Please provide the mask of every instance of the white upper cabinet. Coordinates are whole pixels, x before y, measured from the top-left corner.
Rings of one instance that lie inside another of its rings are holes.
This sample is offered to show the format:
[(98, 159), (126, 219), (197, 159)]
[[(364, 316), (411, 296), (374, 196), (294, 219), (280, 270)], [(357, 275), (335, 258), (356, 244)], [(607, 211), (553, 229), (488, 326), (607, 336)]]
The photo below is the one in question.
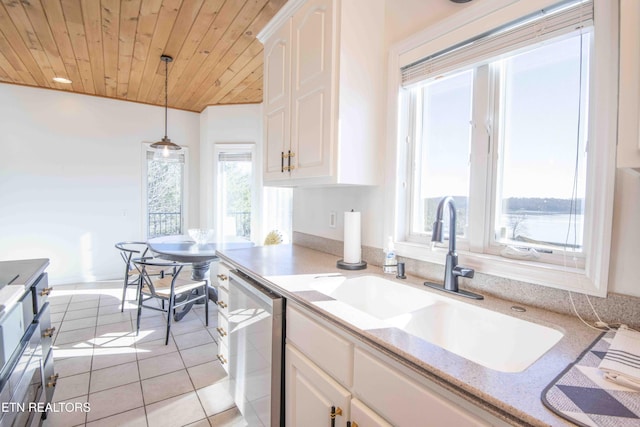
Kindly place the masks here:
[(384, 4), (383, 0), (310, 0), (288, 2), (258, 36), (265, 46), (264, 75), (264, 181), (266, 185), (294, 186), (344, 184), (359, 185), (374, 185), (379, 183), (380, 148), (382, 144), (383, 46)]
[(636, 0), (621, 0), (620, 7), (620, 39), (619, 112), (618, 133), (617, 166), (623, 168), (630, 168), (640, 172), (640, 46), (640, 2)]

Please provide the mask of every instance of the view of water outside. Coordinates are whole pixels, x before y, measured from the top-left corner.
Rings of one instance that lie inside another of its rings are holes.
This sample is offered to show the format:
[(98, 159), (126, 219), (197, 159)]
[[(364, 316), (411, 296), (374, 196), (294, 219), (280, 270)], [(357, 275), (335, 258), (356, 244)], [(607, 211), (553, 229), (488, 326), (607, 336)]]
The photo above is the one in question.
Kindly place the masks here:
[[(541, 214), (536, 212), (523, 215), (522, 213), (514, 214), (503, 214), (500, 219), (500, 224), (512, 224), (509, 228), (505, 227), (500, 230), (501, 238), (512, 242), (515, 244), (528, 242), (529, 243), (549, 244), (555, 246), (567, 246), (569, 249), (575, 245), (581, 248), (583, 240), (584, 215), (554, 214)], [(516, 238), (513, 240), (513, 231), (514, 225), (516, 228)]]
[(501, 115), (501, 146), (498, 191), (496, 227), (498, 241), (563, 246), (569, 248), (582, 247), (583, 233), (583, 202), (586, 190), (586, 120), (580, 120), (581, 109), (586, 109), (588, 94), (585, 79), (581, 79), (581, 69), (588, 58), (589, 34), (573, 36), (506, 59), (502, 63), (504, 79), (504, 102)]
[[(583, 246), (584, 202), (586, 191), (586, 139), (588, 123), (583, 117), (588, 108), (588, 71), (590, 33), (564, 38), (496, 62), (492, 65), (500, 74), (500, 81), (499, 132), (495, 209), (495, 237), (498, 242), (518, 246), (526, 246), (575, 249)], [(473, 75), (470, 70), (431, 81), (421, 88), (420, 115), (423, 123), (418, 128), (420, 143), (417, 150), (413, 195), (412, 231), (419, 233), (430, 233), (438, 203), (443, 196), (453, 195), (457, 212), (457, 235), (463, 237), (468, 226), (469, 159), (472, 152), (470, 123), (473, 100)]]

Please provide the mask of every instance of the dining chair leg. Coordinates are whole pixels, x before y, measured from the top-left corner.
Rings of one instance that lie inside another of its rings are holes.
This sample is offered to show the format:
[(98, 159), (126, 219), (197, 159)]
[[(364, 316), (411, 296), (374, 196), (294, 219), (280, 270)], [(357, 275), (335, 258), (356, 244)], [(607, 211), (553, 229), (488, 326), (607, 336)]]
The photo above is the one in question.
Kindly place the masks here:
[(124, 310), (125, 301), (127, 288), (129, 283), (129, 267), (127, 264), (125, 267), (125, 271), (123, 289), (122, 299), (121, 312), (125, 311)]
[(168, 345), (169, 335), (170, 335), (171, 321), (173, 316), (172, 314), (173, 310), (173, 306), (175, 302), (175, 297), (174, 295), (170, 295), (167, 313), (167, 325), (166, 332), (165, 345)]
[(137, 289), (137, 298), (138, 302), (137, 313), (137, 322), (136, 320), (137, 327), (136, 332), (136, 336), (138, 336), (140, 327), (141, 314), (142, 308), (143, 299), (142, 288), (142, 275), (140, 275), (139, 281)]

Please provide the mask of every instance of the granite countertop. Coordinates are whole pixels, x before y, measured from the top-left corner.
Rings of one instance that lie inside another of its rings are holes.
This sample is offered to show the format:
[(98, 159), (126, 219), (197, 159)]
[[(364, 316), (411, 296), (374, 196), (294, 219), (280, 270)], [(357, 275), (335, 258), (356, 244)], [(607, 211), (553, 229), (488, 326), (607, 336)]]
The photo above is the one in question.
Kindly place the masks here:
[(44, 271), (49, 264), (49, 259), (29, 259), (25, 260), (0, 261), (0, 321), (6, 312), (7, 314), (31, 285)]
[(522, 372), (508, 373), (489, 369), (420, 339), (389, 329), (362, 329), (357, 322), (345, 320), (345, 315), (337, 315), (314, 303), (313, 293), (305, 292), (302, 284), (317, 275), (338, 274), (348, 277), (367, 275), (377, 275), (401, 284), (413, 287), (442, 296), (443, 294), (423, 286), (424, 279), (408, 276), (406, 280), (397, 279), (391, 275), (384, 275), (379, 267), (369, 266), (366, 270), (350, 271), (336, 269), (336, 256), (295, 245), (278, 245), (218, 251), (219, 257), (283, 296), (296, 302), (361, 340), (392, 357), (427, 378), (436, 382), (508, 422), (514, 425), (554, 426), (573, 425), (545, 408), (540, 399), (543, 389), (572, 362), (601, 334), (597, 331), (588, 328), (576, 318), (524, 305), (526, 312), (518, 313), (511, 309), (514, 303), (487, 295), (483, 301), (474, 301), (459, 297), (450, 297), (478, 306), (553, 328), (562, 332), (564, 336), (553, 348)]

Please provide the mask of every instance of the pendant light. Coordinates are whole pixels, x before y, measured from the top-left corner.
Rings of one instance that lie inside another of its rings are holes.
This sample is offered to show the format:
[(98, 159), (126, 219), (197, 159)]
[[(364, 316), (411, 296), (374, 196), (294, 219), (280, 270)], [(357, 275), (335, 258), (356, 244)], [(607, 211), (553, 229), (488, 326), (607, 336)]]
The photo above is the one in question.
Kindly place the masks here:
[(170, 151), (176, 151), (181, 150), (180, 146), (172, 142), (167, 136), (167, 121), (168, 99), (168, 63), (173, 61), (173, 57), (166, 55), (161, 55), (161, 59), (165, 64), (165, 132), (164, 136), (161, 140), (151, 144), (151, 148), (155, 149), (161, 152), (162, 156), (166, 158), (170, 156)]

